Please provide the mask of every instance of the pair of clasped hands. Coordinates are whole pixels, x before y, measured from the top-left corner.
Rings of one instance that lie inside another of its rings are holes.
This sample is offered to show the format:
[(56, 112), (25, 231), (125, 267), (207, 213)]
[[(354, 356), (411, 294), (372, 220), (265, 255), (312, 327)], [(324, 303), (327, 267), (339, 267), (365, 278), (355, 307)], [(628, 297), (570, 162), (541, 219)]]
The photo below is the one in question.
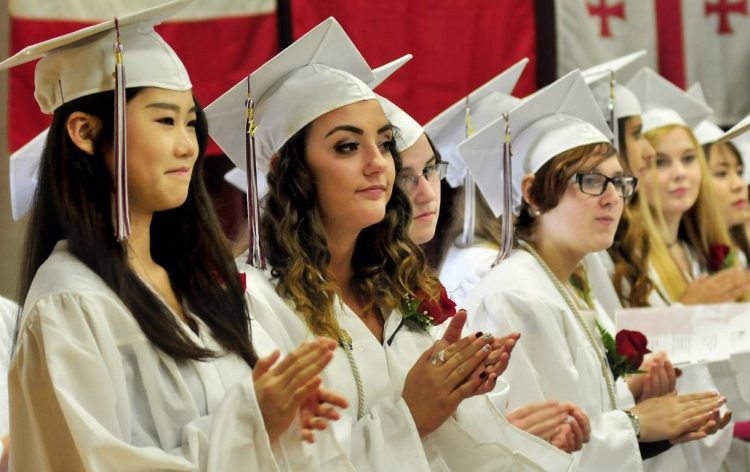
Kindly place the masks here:
[[(498, 377), (507, 368), (513, 348), (520, 337), (520, 333), (511, 333), (501, 338), (477, 332), (462, 338), (462, 330), (466, 321), (466, 311), (460, 310), (451, 320), (442, 339), (436, 342), (419, 357), (406, 376), (402, 396), (422, 437), (429, 434), (445, 422), (465, 399), (493, 391)], [(280, 356), (278, 351), (258, 360), (253, 371), (254, 387), (269, 438), (274, 443), (292, 423), (299, 412), (302, 440), (314, 443), (314, 431), (327, 429), (329, 422), (340, 418), (339, 410), (349, 405), (344, 397), (323, 387), (320, 374), (330, 361), (338, 344), (331, 339), (319, 338), (301, 345), (276, 364)], [(640, 370), (645, 373), (628, 376), (627, 383), (637, 403), (630, 411), (639, 417), (641, 425), (641, 443), (668, 440), (675, 444), (703, 438), (725, 427), (731, 419), (731, 411), (721, 415), (719, 410), (727, 400), (715, 392), (706, 392), (678, 395), (675, 388), (678, 374), (663, 352), (646, 356)], [(523, 406), (505, 415), (511, 424), (543, 439), (566, 452), (578, 451), (590, 438), (590, 424), (587, 415), (574, 404), (556, 401), (544, 401)]]
[(728, 409), (722, 416), (720, 409), (726, 402), (726, 398), (716, 392), (710, 391), (680, 395), (676, 392), (676, 380), (681, 374), (680, 370), (674, 368), (665, 353), (659, 352), (646, 355), (639, 370), (644, 373), (627, 376), (626, 382), (636, 402), (635, 406), (628, 410), (639, 417), (641, 428), (640, 442), (653, 442), (667, 440), (675, 444), (701, 439), (722, 429), (731, 421), (732, 413)]
[(709, 304), (733, 302), (750, 293), (750, 271), (740, 267), (733, 267), (724, 269), (711, 275), (702, 274), (694, 279), (688, 286), (679, 301), (686, 305)]
[[(515, 332), (501, 338), (477, 332), (462, 338), (462, 330), (466, 321), (466, 311), (460, 310), (452, 318), (443, 338), (435, 343), (419, 357), (406, 376), (402, 396), (410, 411), (420, 436), (425, 436), (439, 427), (455, 412), (461, 402), (470, 397), (487, 393), (494, 389), (497, 378), (507, 367), (512, 350), (521, 335)], [(332, 358), (338, 343), (328, 338), (320, 338), (302, 344), (279, 362), (280, 354), (277, 349), (269, 356), (258, 360), (253, 370), (255, 392), (271, 443), (275, 442), (300, 413), (302, 439), (313, 444), (315, 431), (327, 429), (329, 422), (340, 418), (339, 409), (348, 407), (348, 402), (344, 397), (323, 387), (319, 375)], [(588, 440), (590, 432), (588, 417), (577, 407), (568, 403), (549, 401), (523, 407), (508, 415), (508, 420), (516, 426), (538, 436), (567, 451), (576, 451)]]

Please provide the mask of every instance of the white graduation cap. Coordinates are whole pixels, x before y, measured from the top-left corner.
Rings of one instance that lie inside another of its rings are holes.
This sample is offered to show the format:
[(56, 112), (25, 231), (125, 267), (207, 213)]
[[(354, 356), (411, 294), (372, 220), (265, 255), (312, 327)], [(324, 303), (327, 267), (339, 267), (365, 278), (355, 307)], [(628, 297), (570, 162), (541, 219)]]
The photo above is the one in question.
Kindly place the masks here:
[(496, 263), (503, 259), (509, 252), (512, 245), (512, 213), (518, 213), (521, 205), (521, 181), (526, 174), (534, 173), (551, 159), (564, 151), (588, 144), (611, 142), (612, 134), (580, 72), (575, 70), (524, 100), (521, 104), (459, 144), (458, 149), (476, 183), (483, 193), (495, 216), (503, 215), (503, 246)]
[(155, 25), (181, 10), (190, 0), (175, 0), (164, 4), (110, 20), (30, 46), (0, 63), (0, 71), (39, 59), (35, 72), (35, 97), (42, 111), (50, 115), (63, 104), (84, 96), (115, 90), (115, 134), (114, 138), (116, 211), (115, 231), (117, 239), (121, 241), (128, 237), (130, 229), (127, 190), (125, 135), (125, 89), (129, 87), (155, 87), (173, 90), (190, 90), (192, 86), (185, 68), (176, 54), (153, 29)]
[(374, 80), (367, 82), (368, 86), (373, 90), (394, 73), (413, 58), (413, 54), (407, 54), (381, 66), (373, 69)]
[[(724, 131), (714, 123), (707, 119), (705, 119), (693, 128), (693, 133), (700, 144), (703, 145), (714, 143), (724, 135)], [(696, 82), (687, 89), (688, 94), (695, 99), (706, 106), (709, 106), (704, 94), (700, 83)]]
[(12, 214), (14, 220), (17, 221), (29, 211), (32, 205), (38, 179), (38, 173), (42, 152), (50, 129), (46, 129), (39, 134), (15, 152), (10, 156), (9, 171)]
[[(224, 180), (243, 193), (247, 193), (247, 177), (245, 172), (236, 167), (227, 172), (224, 176)], [(261, 198), (268, 192), (268, 185), (264, 175), (261, 175), (258, 180), (258, 193)]]
[(750, 135), (746, 133), (750, 128), (750, 115), (748, 115), (724, 133), (715, 141), (720, 144), (727, 142), (731, 142), (740, 154), (743, 164), (743, 177), (745, 181), (750, 183)]
[(257, 176), (268, 173), (271, 158), (293, 136), (305, 126), (326, 113), (347, 105), (377, 98), (369, 84), (379, 84), (411, 57), (407, 56), (385, 65), (376, 72), (371, 68), (338, 22), (332, 17), (325, 20), (230, 89), (205, 109), (211, 136), (234, 164), (248, 173), (248, 208), (250, 231), (250, 251), (249, 262), (256, 267), (265, 268), (259, 234), (259, 200)]
[(417, 140), (424, 132), (422, 126), (408, 114), (389, 100), (379, 95), (377, 95), (386, 116), (391, 124), (398, 128), (396, 135), (396, 147), (399, 152), (403, 152), (413, 146)]
[(334, 18), (330, 17), (321, 23), (242, 80), (205, 108), (210, 134), (226, 155), (240, 168), (245, 170), (245, 135), (247, 124), (247, 100), (249, 95), (253, 102), (257, 167), (260, 173), (267, 172), (271, 157), (298, 131), (323, 114), (349, 104), (377, 98), (368, 84), (379, 84), (408, 60), (410, 54), (373, 71), (341, 26)]
[(641, 115), (642, 109), (640, 102), (633, 92), (621, 83), (628, 75), (628, 71), (633, 69), (640, 59), (645, 56), (647, 50), (642, 50), (596, 65), (581, 72), (597, 102), (603, 115), (607, 121), (612, 121), (611, 128), (616, 133), (617, 125), (616, 120), (626, 117)]
[(736, 124), (728, 130), (719, 138), (719, 142), (724, 142), (728, 140), (735, 140), (739, 138), (747, 132), (750, 128), (750, 114), (741, 120)]
[(152, 28), (183, 9), (190, 0), (176, 0), (107, 21), (27, 47), (0, 63), (0, 70), (11, 68), (41, 58), (35, 70), (35, 97), (42, 111), (49, 115), (62, 104), (84, 96), (115, 89), (114, 74), (116, 57), (114, 50), (118, 28), (123, 50), (122, 59), (127, 72), (127, 87), (155, 87), (173, 90), (188, 90), (192, 88), (188, 75), (180, 59), (168, 44)]
[(642, 114), (643, 126), (643, 132), (670, 125), (682, 125), (692, 129), (712, 113), (712, 109), (694, 98), (651, 69), (643, 67), (627, 85), (636, 95), (640, 101), (644, 110)]
[(425, 125), (424, 129), (440, 153), (442, 158), (449, 163), (446, 180), (451, 187), (459, 187), (464, 185), (464, 178), (466, 174), (466, 166), (456, 148), (457, 144), (470, 135), (469, 125), (476, 131), (498, 117), (504, 112), (518, 104), (519, 99), (510, 96), (529, 60), (525, 57), (519, 61), (443, 111)]

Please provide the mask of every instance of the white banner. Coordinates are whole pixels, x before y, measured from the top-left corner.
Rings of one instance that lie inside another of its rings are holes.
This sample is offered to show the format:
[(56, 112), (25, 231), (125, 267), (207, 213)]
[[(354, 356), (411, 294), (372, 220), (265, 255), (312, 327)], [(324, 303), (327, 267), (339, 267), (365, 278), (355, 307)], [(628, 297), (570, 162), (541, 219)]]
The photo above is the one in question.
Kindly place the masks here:
[(652, 352), (665, 351), (675, 365), (723, 361), (729, 360), (732, 356), (750, 352), (750, 304), (734, 304), (679, 306), (652, 308), (622, 309), (615, 313), (617, 329), (640, 331), (648, 338), (648, 347)]
[[(709, 104), (714, 110), (713, 120), (722, 125), (732, 125), (750, 112), (750, 94), (747, 83), (750, 72), (750, 0), (557, 0), (555, 3), (557, 46), (557, 72), (559, 76), (575, 68), (585, 68), (639, 49), (646, 49), (648, 54), (644, 64), (655, 69), (677, 85), (684, 88), (697, 81), (701, 83)], [(629, 76), (620, 80), (627, 81)]]

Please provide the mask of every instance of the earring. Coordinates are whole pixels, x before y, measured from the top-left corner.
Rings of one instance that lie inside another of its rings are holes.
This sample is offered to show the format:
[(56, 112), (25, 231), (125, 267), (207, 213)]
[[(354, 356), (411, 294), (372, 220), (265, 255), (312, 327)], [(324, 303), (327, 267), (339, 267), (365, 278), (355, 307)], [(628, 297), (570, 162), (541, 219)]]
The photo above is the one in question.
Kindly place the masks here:
[(530, 215), (533, 217), (538, 217), (541, 213), (541, 211), (539, 209), (533, 208), (531, 209), (530, 210)]

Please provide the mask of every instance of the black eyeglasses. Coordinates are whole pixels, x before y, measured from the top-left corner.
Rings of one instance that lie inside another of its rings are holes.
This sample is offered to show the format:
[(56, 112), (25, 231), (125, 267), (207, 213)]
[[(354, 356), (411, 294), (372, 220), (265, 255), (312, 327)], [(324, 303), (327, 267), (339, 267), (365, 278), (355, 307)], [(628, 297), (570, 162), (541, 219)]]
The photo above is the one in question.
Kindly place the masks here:
[(448, 161), (444, 161), (424, 167), (420, 174), (402, 174), (397, 177), (397, 182), (401, 187), (410, 192), (415, 191), (419, 183), (420, 178), (424, 177), (428, 182), (433, 183), (443, 179), (447, 173)]
[(612, 183), (618, 195), (626, 199), (632, 197), (637, 187), (638, 178), (628, 175), (620, 175), (612, 177), (607, 176), (598, 172), (580, 172), (573, 175), (571, 180), (577, 182), (580, 190), (582, 193), (593, 196), (599, 196), (605, 193), (608, 184)]

